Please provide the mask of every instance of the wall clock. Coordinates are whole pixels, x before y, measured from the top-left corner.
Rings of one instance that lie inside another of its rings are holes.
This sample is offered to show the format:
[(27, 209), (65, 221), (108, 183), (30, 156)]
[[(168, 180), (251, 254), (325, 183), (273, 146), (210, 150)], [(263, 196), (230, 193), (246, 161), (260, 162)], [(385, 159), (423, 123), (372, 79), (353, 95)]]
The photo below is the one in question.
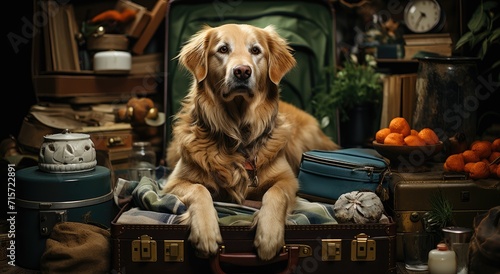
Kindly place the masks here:
[(408, 30), (414, 33), (427, 33), (436, 32), (442, 29), (444, 25), (445, 19), (445, 15), (444, 11), (439, 3), (435, 0), (410, 0), (405, 7), (403, 20)]

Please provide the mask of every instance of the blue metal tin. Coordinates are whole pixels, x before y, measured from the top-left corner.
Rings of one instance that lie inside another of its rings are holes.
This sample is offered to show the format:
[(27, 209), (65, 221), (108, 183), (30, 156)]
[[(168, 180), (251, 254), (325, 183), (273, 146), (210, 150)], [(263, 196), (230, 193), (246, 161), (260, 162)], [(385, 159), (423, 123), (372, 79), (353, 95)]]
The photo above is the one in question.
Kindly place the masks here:
[(51, 232), (54, 225), (58, 222), (67, 221), (87, 223), (95, 223), (109, 227), (116, 211), (113, 201), (113, 195), (111, 187), (111, 173), (107, 167), (97, 166), (92, 170), (83, 172), (67, 173), (51, 173), (45, 172), (36, 167), (25, 168), (17, 171), (16, 178), (16, 265), (30, 269), (40, 269), (40, 259), (45, 249), (45, 243)]

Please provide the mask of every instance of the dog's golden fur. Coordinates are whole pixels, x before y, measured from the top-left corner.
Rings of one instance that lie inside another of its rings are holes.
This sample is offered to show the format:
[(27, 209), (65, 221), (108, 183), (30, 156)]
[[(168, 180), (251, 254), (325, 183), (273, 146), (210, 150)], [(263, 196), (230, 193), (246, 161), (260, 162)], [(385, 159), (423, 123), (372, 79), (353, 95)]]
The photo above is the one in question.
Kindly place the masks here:
[(296, 62), (286, 41), (277, 34), (273, 27), (259, 28), (248, 25), (229, 24), (214, 28), (205, 27), (192, 37), (183, 47), (178, 57), (180, 63), (192, 73), (194, 79), (190, 91), (183, 100), (181, 110), (175, 116), (171, 141), (167, 153), (167, 163), (173, 169), (163, 191), (178, 195), (188, 208), (187, 212), (183, 217), (183, 223), (191, 227), (189, 239), (201, 254), (206, 256), (216, 254), (222, 241), (213, 200), (242, 203), (246, 200), (262, 200), (262, 206), (255, 216), (253, 225), (257, 231), (254, 242), (259, 258), (266, 260), (272, 259), (284, 245), (284, 231), (287, 215), (293, 208), (298, 188), (297, 174), (302, 153), (311, 149), (338, 149), (337, 145), (322, 132), (315, 118), (294, 106), (280, 101), (279, 82), (286, 73), (295, 66)]

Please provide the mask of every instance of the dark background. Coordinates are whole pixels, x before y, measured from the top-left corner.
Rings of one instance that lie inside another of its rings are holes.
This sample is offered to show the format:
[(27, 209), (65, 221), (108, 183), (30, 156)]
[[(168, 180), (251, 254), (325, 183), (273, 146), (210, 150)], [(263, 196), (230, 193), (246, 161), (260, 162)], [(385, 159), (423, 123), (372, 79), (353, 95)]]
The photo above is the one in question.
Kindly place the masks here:
[[(2, 71), (3, 75), (1, 108), (2, 112), (1, 140), (7, 138), (11, 135), (17, 137), (23, 118), (29, 110), (30, 106), (36, 103), (36, 98), (31, 79), (31, 56), (32, 38), (22, 34), (24, 21), (32, 22), (33, 6), (33, 1), (21, 0), (23, 1), (8, 1), (4, 10), (10, 19), (4, 21), (3, 34), (3, 67)], [(14, 34), (23, 38), (18, 45), (13, 46), (9, 39)], [(31, 32), (28, 36), (33, 34)]]

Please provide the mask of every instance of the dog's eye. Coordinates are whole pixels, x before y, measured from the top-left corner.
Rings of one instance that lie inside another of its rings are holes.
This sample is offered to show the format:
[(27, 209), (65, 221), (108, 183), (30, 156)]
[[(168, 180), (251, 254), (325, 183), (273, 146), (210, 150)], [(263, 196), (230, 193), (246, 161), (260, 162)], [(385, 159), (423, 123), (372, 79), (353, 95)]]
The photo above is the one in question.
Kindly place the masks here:
[(218, 50), (219, 53), (227, 53), (229, 50), (227, 46), (221, 46)]
[(251, 54), (252, 54), (256, 55), (261, 53), (261, 51), (259, 47), (255, 46), (250, 49)]

